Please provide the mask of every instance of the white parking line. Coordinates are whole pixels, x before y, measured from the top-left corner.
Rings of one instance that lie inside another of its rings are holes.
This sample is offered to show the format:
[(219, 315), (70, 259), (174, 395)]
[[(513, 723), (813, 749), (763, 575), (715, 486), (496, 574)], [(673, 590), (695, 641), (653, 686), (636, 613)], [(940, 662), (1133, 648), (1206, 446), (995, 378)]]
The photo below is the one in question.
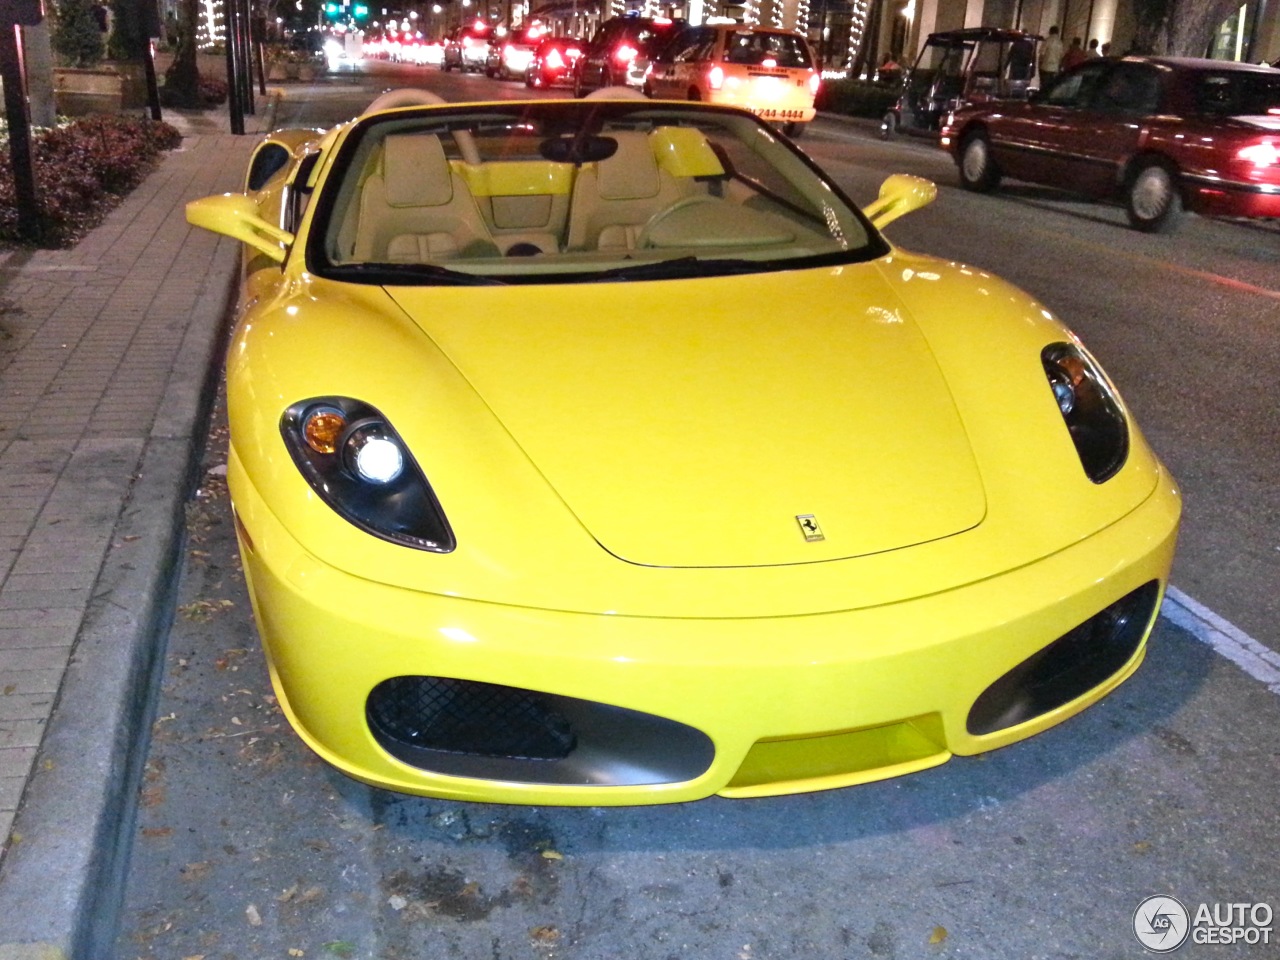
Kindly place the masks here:
[(1188, 631), (1253, 677), (1266, 685), (1271, 692), (1280, 695), (1280, 654), (1272, 650), (1175, 587), (1170, 585), (1167, 589), (1160, 615)]

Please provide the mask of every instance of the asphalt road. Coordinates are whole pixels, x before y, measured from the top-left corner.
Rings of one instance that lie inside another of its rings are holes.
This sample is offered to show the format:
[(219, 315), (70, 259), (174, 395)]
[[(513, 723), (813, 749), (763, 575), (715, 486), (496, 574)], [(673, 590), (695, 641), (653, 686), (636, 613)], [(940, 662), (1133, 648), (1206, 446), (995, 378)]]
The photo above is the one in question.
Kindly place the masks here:
[[(751, 801), (710, 800), (662, 808), (557, 809), (465, 804), (397, 796), (355, 784), (318, 761), (296, 740), (275, 705), (250, 617), (222, 480), (226, 438), (219, 410), (206, 457), (208, 475), (189, 511), (190, 544), (143, 794), (119, 958), (164, 958), (655, 958), (1136, 958), (1146, 955), (1131, 931), (1134, 911), (1149, 894), (1173, 894), (1187, 904), (1267, 903), (1280, 911), (1280, 873), (1276, 866), (1279, 696), (1183, 628), (1161, 619), (1139, 674), (1090, 711), (1028, 742), (902, 779), (829, 793)], [(862, 203), (891, 171), (921, 174), (941, 184), (939, 200), (887, 229), (894, 242), (995, 271), (1032, 292), (1076, 329), (1109, 369), (1152, 442), (1183, 485), (1187, 511), (1174, 584), (1271, 650), (1279, 649), (1280, 497), (1275, 384), (1280, 383), (1280, 230), (1190, 219), (1174, 238), (1141, 236), (1125, 228), (1121, 211), (1014, 184), (992, 198), (962, 193), (947, 157), (920, 141), (878, 142), (866, 127), (818, 123), (802, 143)], [(282, 124), (323, 125), (359, 112), (374, 88), (419, 79), (451, 98), (525, 95), (522, 85), (386, 67), (373, 84), (331, 85), (285, 103)], [(1274, 921), (1270, 945), (1185, 945), (1179, 957), (1261, 958), (1276, 955)]]

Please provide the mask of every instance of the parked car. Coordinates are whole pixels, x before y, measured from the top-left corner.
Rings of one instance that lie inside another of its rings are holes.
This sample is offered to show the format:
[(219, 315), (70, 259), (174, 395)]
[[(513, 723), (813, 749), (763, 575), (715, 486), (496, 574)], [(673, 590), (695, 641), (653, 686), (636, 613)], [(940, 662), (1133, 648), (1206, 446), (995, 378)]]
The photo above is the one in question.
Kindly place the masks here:
[(546, 88), (562, 84), (572, 84), (574, 80), (574, 66), (582, 53), (583, 45), (582, 41), (569, 37), (545, 38), (538, 46), (525, 72), (525, 85), (531, 88)]
[(440, 66), (445, 72), (455, 69), (479, 72), (486, 68), (490, 47), (494, 40), (494, 32), (492, 27), (479, 19), (472, 23), (455, 29), (446, 37)]
[(814, 102), (821, 80), (817, 62), (805, 38), (793, 32), (730, 23), (687, 27), (652, 59), (643, 83), (644, 93), (655, 98), (703, 101), (747, 108), (765, 120), (782, 125), (787, 134), (796, 138), (815, 115)]
[(319, 756), (357, 779), (396, 791), (495, 803), (614, 805), (805, 792), (891, 777), (1003, 746), (1054, 726), (1107, 695), (1139, 667), (1170, 571), (1179, 517), (1178, 487), (1147, 445), (1108, 377), (1072, 332), (1039, 302), (982, 270), (894, 247), (880, 229), (936, 197), (932, 182), (896, 174), (861, 211), (837, 183), (758, 118), (732, 107), (631, 98), (450, 104), (417, 90), (391, 92), (333, 131), (275, 131), (252, 156), (247, 192), (193, 201), (189, 221), (248, 244), (241, 312), (227, 353), (228, 479), (244, 569), (280, 710)]
[(880, 132), (883, 140), (901, 132), (936, 137), (946, 116), (965, 104), (1026, 99), (1036, 83), (1039, 36), (1021, 31), (989, 27), (976, 27), (930, 34), (912, 66), (901, 79), (901, 91), (895, 104), (882, 118)]
[(501, 38), (495, 38), (490, 45), (485, 68), (486, 75), (505, 80), (515, 78), (523, 78), (539, 44), (546, 33), (546, 28), (537, 22), (527, 27), (509, 34)]
[(1132, 227), (1151, 232), (1173, 229), (1183, 210), (1214, 216), (1280, 218), (1280, 72), (1269, 68), (1214, 60), (1128, 57), (1087, 61), (1060, 77), (1048, 90), (1026, 103), (976, 104), (958, 110), (945, 122), (940, 143), (954, 155), (963, 187), (982, 192), (994, 190), (1004, 176), (1123, 202)]
[(630, 86), (641, 90), (651, 58), (676, 36), (680, 29), (678, 24), (668, 19), (627, 16), (603, 21), (574, 67), (574, 95), (581, 98), (590, 90), (612, 86)]

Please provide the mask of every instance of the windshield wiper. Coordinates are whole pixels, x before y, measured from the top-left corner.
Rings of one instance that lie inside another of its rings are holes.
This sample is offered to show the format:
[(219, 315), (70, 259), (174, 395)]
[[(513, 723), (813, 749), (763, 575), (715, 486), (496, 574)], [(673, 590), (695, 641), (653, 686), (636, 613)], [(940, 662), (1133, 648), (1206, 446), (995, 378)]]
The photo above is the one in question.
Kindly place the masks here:
[(336, 266), (336, 272), (347, 272), (359, 275), (360, 279), (397, 285), (424, 281), (432, 284), (469, 286), (490, 285), (508, 285), (503, 281), (490, 277), (462, 272), (434, 264), (362, 262)]
[(704, 259), (690, 255), (659, 261), (642, 263), (630, 266), (615, 268), (582, 276), (581, 282), (600, 282), (618, 280), (640, 280), (714, 276), (763, 272), (775, 268), (772, 262), (741, 259)]

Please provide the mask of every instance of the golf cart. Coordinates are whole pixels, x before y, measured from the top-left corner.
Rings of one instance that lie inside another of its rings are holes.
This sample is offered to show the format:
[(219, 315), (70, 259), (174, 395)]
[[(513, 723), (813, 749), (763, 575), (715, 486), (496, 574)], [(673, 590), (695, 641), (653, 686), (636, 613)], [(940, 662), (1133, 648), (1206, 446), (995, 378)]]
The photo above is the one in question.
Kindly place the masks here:
[(930, 34), (912, 67), (904, 75), (899, 99), (881, 120), (881, 139), (888, 139), (897, 132), (936, 136), (947, 113), (963, 104), (998, 99), (1026, 99), (1037, 80), (1037, 46), (1043, 38), (1023, 31), (989, 27), (977, 27)]

